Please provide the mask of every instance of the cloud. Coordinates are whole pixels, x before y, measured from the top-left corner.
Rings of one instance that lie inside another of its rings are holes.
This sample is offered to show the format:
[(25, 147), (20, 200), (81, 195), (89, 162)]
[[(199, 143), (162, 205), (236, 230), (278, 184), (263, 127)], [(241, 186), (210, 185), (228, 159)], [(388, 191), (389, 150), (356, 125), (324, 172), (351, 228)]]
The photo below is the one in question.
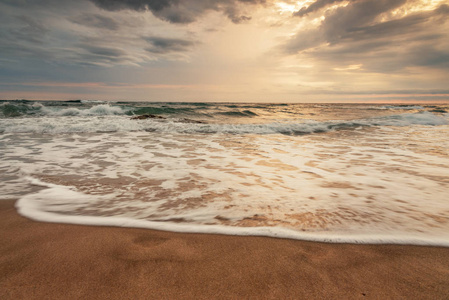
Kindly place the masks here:
[(327, 6), (335, 3), (345, 1), (343, 0), (318, 0), (316, 1), (307, 7), (303, 7), (298, 11), (294, 13), (294, 16), (297, 16), (301, 17), (313, 12), (317, 11)]
[(157, 17), (163, 20), (173, 23), (191, 23), (195, 21), (207, 11), (222, 11), (233, 23), (239, 23), (250, 20), (252, 18), (241, 13), (241, 6), (246, 5), (263, 4), (266, 0), (191, 0), (187, 1), (177, 0), (89, 0), (99, 7), (109, 11), (126, 10), (124, 9), (139, 11), (151, 11)]
[(146, 51), (153, 53), (161, 54), (175, 52), (184, 52), (190, 50), (195, 44), (195, 42), (188, 40), (183, 39), (171, 38), (158, 37), (152, 36), (154, 37), (146, 37), (145, 39), (151, 46), (146, 48)]
[(18, 28), (11, 29), (9, 33), (16, 38), (25, 41), (36, 43), (41, 43), (48, 30), (42, 23), (36, 20), (31, 17), (24, 15), (16, 16)]
[(448, 5), (443, 5), (432, 11), (427, 11), (409, 14), (401, 18), (380, 22), (373, 22), (374, 18), (386, 11), (378, 10), (378, 13), (371, 16), (365, 22), (361, 23), (360, 20), (353, 22), (342, 23), (342, 19), (334, 15), (325, 22), (322, 29), (325, 33), (328, 42), (332, 42), (337, 43), (347, 41), (357, 41), (383, 39), (388, 38), (399, 37), (413, 39), (421, 33), (437, 33), (438, 23), (444, 23), (449, 13), (445, 8)]
[[(195, 32), (184, 26), (174, 26), (169, 22), (180, 24), (193, 22), (209, 11), (220, 11), (235, 23), (246, 22), (251, 18), (243, 13), (245, 6), (253, 4), (264, 3), (265, 0), (193, 0), (189, 1), (173, 0), (87, 0), (83, 1), (57, 0), (0, 0), (0, 41), (0, 55), (2, 59), (0, 63), (3, 67), (19, 63), (24, 65), (36, 62), (44, 64), (81, 65), (110, 67), (120, 65), (143, 65), (149, 62), (162, 61), (189, 61), (191, 52), (199, 42)], [(150, 12), (158, 18), (155, 18), (150, 14), (142, 14), (139, 12)]]
[[(449, 6), (443, 4), (433, 10), (412, 12), (401, 16), (395, 16), (392, 12), (398, 9), (406, 10), (407, 0), (355, 0), (346, 5), (327, 12), (324, 19), (317, 27), (299, 31), (280, 48), (285, 55), (300, 54), (308, 59), (329, 67), (356, 65), (361, 64), (364, 71), (385, 73), (398, 72), (407, 68), (417, 66), (438, 69), (449, 69), (449, 45), (448, 41), (449, 23)], [(334, 1), (318, 1), (306, 8), (311, 10), (318, 9)], [(302, 14), (304, 17), (307, 11), (303, 10)]]
[[(328, 13), (318, 28), (310, 29), (299, 32), (283, 46), (285, 52), (291, 54), (322, 45), (323, 43), (336, 44), (359, 29), (364, 26), (368, 26), (381, 14), (396, 8), (403, 4), (408, 0), (361, 0), (357, 1), (353, 1), (346, 6), (340, 7), (332, 12)], [(317, 0), (305, 10), (301, 10), (294, 14), (297, 16), (303, 16), (307, 13), (318, 9), (340, 0)]]
[[(176, 38), (180, 36), (192, 36), (183, 28), (176, 28), (172, 25), (156, 19), (152, 16), (140, 16), (138, 12), (111, 12), (98, 8), (89, 1), (74, 2), (66, 0), (57, 1), (53, 0), (38, 0), (4, 1), (0, 0), (0, 41), (1, 68), (12, 68), (20, 64), (24, 67), (36, 64), (42, 65), (89, 66), (111, 67), (123, 65), (136, 66), (141, 66), (148, 62), (181, 60), (185, 61), (189, 60), (188, 53), (197, 42), (186, 38)], [(156, 30), (161, 33), (156, 36), (151, 33)]]
[(152, 11), (160, 11), (174, 4), (178, 4), (181, 0), (91, 0), (98, 6), (107, 10), (116, 10), (129, 9), (139, 11), (151, 10)]
[(70, 19), (72, 22), (81, 25), (89, 27), (104, 29), (110, 30), (114, 31), (119, 29), (120, 27), (119, 23), (113, 19), (109, 17), (104, 16), (97, 14), (81, 14), (79, 15), (74, 17)]
[(109, 47), (91, 45), (83, 44), (79, 46), (86, 50), (90, 53), (95, 55), (107, 57), (121, 57), (126, 55), (125, 51), (119, 48)]

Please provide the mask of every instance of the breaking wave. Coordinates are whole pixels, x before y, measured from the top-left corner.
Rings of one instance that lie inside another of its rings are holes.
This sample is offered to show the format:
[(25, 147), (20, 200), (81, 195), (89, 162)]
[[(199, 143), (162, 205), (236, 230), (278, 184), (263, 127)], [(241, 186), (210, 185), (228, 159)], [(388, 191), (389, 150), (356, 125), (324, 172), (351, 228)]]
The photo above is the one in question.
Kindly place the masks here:
[[(81, 107), (67, 107), (68, 103), (61, 103), (57, 106), (51, 105), (44, 105), (38, 102), (32, 103), (22, 101), (20, 102), (4, 102), (0, 104), (0, 117), (12, 118), (30, 116), (93, 116), (116, 115), (123, 115), (130, 111), (130, 108), (116, 106), (112, 106), (108, 104), (101, 104), (93, 106)], [(82, 102), (71, 101), (70, 105), (82, 104)]]
[(68, 133), (101, 132), (151, 131), (174, 133), (203, 133), (212, 134), (216, 133), (237, 134), (271, 134), (300, 135), (373, 126), (402, 126), (423, 125), (436, 126), (449, 124), (449, 114), (438, 115), (428, 112), (408, 113), (376, 118), (341, 121), (328, 121), (322, 122), (310, 120), (303, 120), (299, 122), (275, 122), (263, 124), (202, 124), (190, 123), (185, 119), (161, 119), (131, 120), (129, 116), (123, 114), (123, 109), (106, 105), (98, 105), (86, 110), (81, 114), (74, 108), (60, 110), (54, 117), (25, 119), (0, 119), (0, 133)]

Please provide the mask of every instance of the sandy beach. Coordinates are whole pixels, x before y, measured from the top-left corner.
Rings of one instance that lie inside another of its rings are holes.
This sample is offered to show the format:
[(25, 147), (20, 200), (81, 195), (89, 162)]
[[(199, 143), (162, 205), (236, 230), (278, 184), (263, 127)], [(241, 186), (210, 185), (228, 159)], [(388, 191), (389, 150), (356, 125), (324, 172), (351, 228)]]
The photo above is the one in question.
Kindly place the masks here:
[(227, 236), (200, 234), (184, 234), (138, 229), (82, 226), (34, 222), (18, 215), (15, 210), (13, 201), (0, 201), (0, 220), (0, 299), (147, 299), (151, 298), (180, 299), (235, 299), (239, 298), (268, 299), (334, 299), (338, 298), (355, 299), (447, 299), (449, 295), (449, 248), (390, 245), (361, 245), (317, 243), (273, 238)]

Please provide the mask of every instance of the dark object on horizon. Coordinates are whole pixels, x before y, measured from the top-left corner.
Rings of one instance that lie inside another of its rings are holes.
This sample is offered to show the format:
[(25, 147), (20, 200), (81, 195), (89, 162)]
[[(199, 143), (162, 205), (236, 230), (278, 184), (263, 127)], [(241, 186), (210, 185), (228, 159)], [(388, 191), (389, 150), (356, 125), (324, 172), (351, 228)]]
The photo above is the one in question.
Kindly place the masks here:
[(164, 117), (151, 114), (145, 114), (143, 115), (134, 116), (130, 119), (134, 120), (138, 120), (149, 119), (149, 118), (154, 119), (167, 119)]
[(447, 111), (443, 109), (439, 108), (434, 109), (429, 111), (430, 112), (443, 113), (447, 113)]

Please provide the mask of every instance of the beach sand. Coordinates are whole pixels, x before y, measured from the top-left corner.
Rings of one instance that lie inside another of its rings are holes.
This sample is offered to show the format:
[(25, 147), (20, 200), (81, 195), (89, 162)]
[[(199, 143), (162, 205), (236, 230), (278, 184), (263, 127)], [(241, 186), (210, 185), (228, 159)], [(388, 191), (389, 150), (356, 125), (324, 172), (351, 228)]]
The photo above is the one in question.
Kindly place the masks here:
[(198, 234), (185, 234), (139, 229), (84, 226), (34, 222), (18, 215), (14, 207), (14, 201), (0, 201), (0, 299), (152, 299), (156, 298), (175, 299), (235, 299), (239, 298), (270, 299), (449, 299), (449, 248), (393, 245), (368, 245), (330, 244), (260, 237), (246, 237)]

